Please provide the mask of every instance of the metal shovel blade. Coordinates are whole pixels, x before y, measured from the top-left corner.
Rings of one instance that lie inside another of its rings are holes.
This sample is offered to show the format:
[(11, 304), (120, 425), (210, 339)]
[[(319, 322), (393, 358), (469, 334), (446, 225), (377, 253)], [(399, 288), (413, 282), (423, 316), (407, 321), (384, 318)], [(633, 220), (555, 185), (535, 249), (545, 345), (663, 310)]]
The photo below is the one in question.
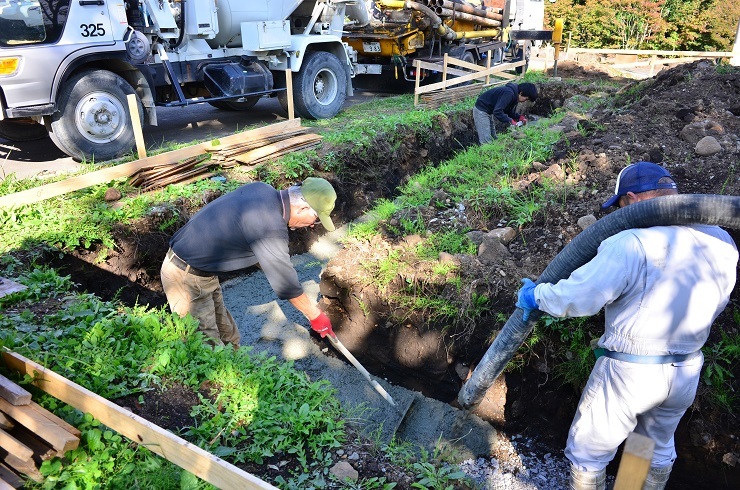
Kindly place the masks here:
[(384, 399), (394, 407), (397, 405), (392, 398), (380, 384), (372, 378), (370, 374), (341, 342), (337, 337), (330, 335), (325, 336), (335, 348), (342, 353), (367, 380)]

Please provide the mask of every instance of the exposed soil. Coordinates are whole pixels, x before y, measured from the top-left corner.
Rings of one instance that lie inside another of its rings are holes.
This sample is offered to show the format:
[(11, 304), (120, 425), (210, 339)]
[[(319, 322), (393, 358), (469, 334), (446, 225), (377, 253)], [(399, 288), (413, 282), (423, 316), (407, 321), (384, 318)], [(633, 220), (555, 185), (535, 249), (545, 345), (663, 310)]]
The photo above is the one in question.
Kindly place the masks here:
[[(531, 115), (547, 115), (556, 107), (569, 108), (580, 98), (618, 91), (616, 106), (601, 105), (588, 114), (568, 113), (561, 126), (566, 138), (556, 147), (551, 160), (536, 163), (518, 184), (523, 188), (537, 186), (547, 177), (567, 184), (573, 190), (566, 198), (549, 202), (532, 224), (515, 230), (504, 246), (485, 237), (488, 231), (506, 228), (512, 217), (501, 214), (489, 219), (471, 211), (472, 207), (451, 201), (440, 190), (429, 205), (419, 207), (412, 218), (423, 219), (431, 228), (463, 222), (479, 232), (470, 238), (488, 248), (484, 255), (448, 257), (462, 266), (465, 289), (444, 293), (468, 297), (472, 291), (491, 298), (487, 312), (475, 319), (462, 319), (444, 334), (441, 323), (394, 305), (393, 296), (409, 279), (438, 292), (445, 287), (428, 281), (421, 267), (411, 276), (398, 276), (384, 292), (373, 288), (361, 263), (370, 263), (393, 249), (403, 256), (419, 238), (394, 236), (391, 225), (385, 237), (371, 243), (350, 243), (330, 263), (322, 279), (323, 302), (345, 344), (362, 346), (353, 353), (375, 374), (452, 404), (463, 381), (503, 324), (496, 314), (510, 315), (520, 277), (537, 277), (554, 257), (580, 230), (578, 218), (605, 215), (600, 206), (612, 192), (617, 172), (631, 161), (648, 160), (668, 167), (684, 193), (740, 195), (740, 182), (737, 176), (740, 147), (740, 71), (719, 70), (711, 62), (701, 61), (660, 72), (655, 78), (640, 83), (621, 80), (618, 88), (603, 85), (609, 73), (564, 62), (557, 69), (563, 80), (546, 82)], [(157, 209), (137, 225), (117, 230), (117, 249), (98, 264), (96, 250), (79, 250), (61, 258), (55, 253), (42, 254), (53, 265), (60, 267), (85, 289), (106, 298), (117, 297), (126, 302), (158, 306), (165, 303), (157, 275), (171, 234), (203, 203), (182, 203)], [(438, 163), (476, 141), (471, 114), (453, 114), (438, 120), (434, 132), (406, 135), (400, 147), (390, 147), (381, 136), (372, 155), (356, 153), (354, 148), (331, 148), (349, 167), (339, 175), (325, 175), (339, 191), (336, 221), (347, 222), (356, 219), (379, 197), (393, 197), (399, 185), (425, 165)], [(546, 341), (521, 360), (522, 370), (506, 374), (489, 394), (480, 415), (503, 430), (537, 437), (545, 451), (560, 452), (581, 391), (558, 378), (552, 364), (551, 342)], [(679, 456), (668, 489), (732, 488), (729, 482), (740, 481), (740, 466), (733, 466), (740, 454), (737, 416), (710, 403), (703, 385), (693, 407), (685, 416), (676, 435)], [(152, 421), (174, 431), (192, 422), (182, 419), (198, 396), (181, 388), (163, 393), (149, 392), (143, 405), (134, 400), (118, 401)], [(351, 443), (338, 458), (348, 458), (363, 479), (379, 475), (398, 482), (398, 489), (410, 488), (409, 476), (358, 441)], [(730, 305), (715, 323), (710, 343), (720, 338), (720, 332), (739, 333), (732, 313), (740, 308), (737, 287)], [(292, 252), (303, 252), (317, 236), (313, 230), (293, 232)], [(718, 153), (700, 157), (696, 152), (697, 141), (711, 135), (722, 148)], [(283, 467), (271, 461), (271, 466), (246, 469), (272, 480)], [(737, 390), (740, 366), (735, 366), (731, 389)], [(591, 328), (597, 333), (602, 319), (593, 318)], [(572, 78), (593, 82), (571, 84)], [(735, 230), (732, 237), (740, 244), (740, 234)], [(608, 469), (614, 475), (618, 459)]]

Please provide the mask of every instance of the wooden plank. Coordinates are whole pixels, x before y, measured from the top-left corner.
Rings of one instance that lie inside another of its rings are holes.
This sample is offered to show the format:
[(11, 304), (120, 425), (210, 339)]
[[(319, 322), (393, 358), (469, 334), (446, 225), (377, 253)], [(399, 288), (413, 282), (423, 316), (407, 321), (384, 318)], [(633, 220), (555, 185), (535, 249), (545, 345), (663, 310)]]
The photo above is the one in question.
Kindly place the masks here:
[(24, 486), (24, 481), (19, 475), (4, 464), (0, 463), (0, 478), (11, 486), (11, 488), (20, 488)]
[(323, 137), (313, 134), (307, 134), (298, 136), (269, 145), (249, 151), (235, 157), (233, 158), (242, 163), (246, 163), (248, 164), (282, 150), (310, 142), (312, 143), (320, 141)]
[(644, 484), (650, 468), (653, 453), (655, 445), (654, 441), (647, 437), (636, 433), (631, 433), (627, 438), (621, 459), (613, 490), (641, 490)]
[(293, 89), (292, 70), (286, 68), (286, 85), (288, 108), (288, 119), (293, 120), (295, 116), (294, 111)]
[(31, 394), (26, 390), (4, 376), (0, 375), (0, 396), (14, 405), (28, 405), (31, 401)]
[(79, 445), (80, 440), (62, 428), (58, 426), (28, 406), (14, 406), (0, 397), (0, 409), (5, 413), (27, 428), (32, 431), (40, 438), (47, 442), (58, 451), (63, 454), (72, 449), (76, 449)]
[(29, 404), (31, 409), (35, 410), (36, 412), (50, 420), (53, 423), (62, 428), (74, 436), (79, 438), (81, 436), (81, 432), (79, 429), (65, 421), (65, 420), (57, 416), (53, 413), (45, 409), (33, 401)]
[(12, 490), (16, 488), (18, 487), (15, 487), (1, 478), (0, 479), (0, 490)]
[(3, 358), (9, 367), (34, 378), (34, 385), (62, 401), (85, 413), (89, 413), (103, 424), (156, 453), (219, 488), (253, 490), (265, 489), (278, 490), (274, 486), (232, 465), (179, 437), (159, 427), (40, 365), (16, 353), (4, 351)]
[(138, 158), (142, 159), (146, 158), (146, 148), (144, 142), (142, 129), (140, 120), (140, 116), (138, 102), (138, 97), (134, 94), (128, 94), (127, 98), (129, 110), (135, 138)]
[(602, 48), (577, 48), (569, 47), (567, 52), (580, 53), (609, 54), (627, 54), (646, 55), (669, 56), (700, 57), (732, 57), (734, 53), (730, 52), (692, 51), (676, 51), (654, 50), (624, 49)]
[[(200, 155), (213, 146), (213, 142), (206, 142), (134, 161), (122, 164), (52, 183), (0, 197), (0, 208), (11, 208), (15, 206), (30, 204), (95, 185), (106, 183), (116, 179), (128, 177), (141, 168), (159, 164), (163, 162), (175, 162), (190, 157)], [(269, 134), (278, 134), (286, 129), (300, 126), (300, 118), (290, 120), (220, 138), (218, 144), (230, 144), (237, 141), (243, 141)]]
[(4, 457), (5, 464), (17, 472), (24, 474), (33, 480), (39, 483), (43, 481), (43, 477), (34, 464), (33, 460), (23, 460), (12, 454), (9, 454)]
[[(440, 82), (419, 87), (418, 92), (421, 94), (440, 90), (449, 86), (484, 78), (488, 75), (492, 75), (505, 78), (515, 79), (519, 76), (502, 73), (506, 70), (510, 70), (525, 64), (525, 61), (519, 61), (519, 62), (495, 65), (494, 67), (480, 71), (451, 79), (451, 80)], [(439, 65), (435, 65), (417, 60), (414, 60), (414, 66), (425, 67), (422, 65), (436, 66), (436, 69), (439, 70)]]
[(29, 429), (19, 424), (8, 433), (26, 446), (32, 451), (32, 458), (38, 468), (43, 461), (52, 459), (54, 457), (63, 457), (64, 455), (50, 445)]
[(30, 460), (33, 455), (33, 451), (27, 446), (5, 431), (0, 428), (0, 447), (10, 453), (23, 460)]
[(13, 421), (8, 418), (4, 413), (0, 412), (0, 429), (7, 430), (11, 429), (15, 426), (14, 425)]

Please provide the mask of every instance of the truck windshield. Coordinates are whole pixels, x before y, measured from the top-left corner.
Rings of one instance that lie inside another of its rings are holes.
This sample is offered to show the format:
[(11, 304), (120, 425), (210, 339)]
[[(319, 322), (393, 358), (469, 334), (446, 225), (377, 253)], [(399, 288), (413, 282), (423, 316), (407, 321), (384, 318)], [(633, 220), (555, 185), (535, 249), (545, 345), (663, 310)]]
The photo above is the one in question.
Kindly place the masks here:
[(69, 0), (0, 0), (0, 47), (15, 47), (24, 45), (47, 44), (56, 42), (61, 35), (68, 12)]

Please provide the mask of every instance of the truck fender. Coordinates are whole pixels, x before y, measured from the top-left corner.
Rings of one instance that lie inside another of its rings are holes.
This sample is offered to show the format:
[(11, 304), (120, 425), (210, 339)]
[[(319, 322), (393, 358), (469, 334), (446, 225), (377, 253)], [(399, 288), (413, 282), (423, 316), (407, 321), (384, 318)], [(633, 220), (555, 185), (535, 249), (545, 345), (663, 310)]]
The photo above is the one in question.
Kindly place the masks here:
[[(335, 36), (295, 35), (291, 37), (290, 67), (292, 72), (296, 73), (300, 71), (306, 53), (310, 51), (326, 51), (336, 56), (346, 67), (346, 71), (347, 96), (353, 96), (353, 90), (351, 80), (353, 71), (351, 61), (347, 53), (346, 44), (342, 42), (341, 38)], [(278, 65), (270, 64), (270, 70), (284, 70), (288, 67), (282, 63)]]
[(157, 121), (154, 94), (152, 89), (154, 82), (150, 72), (145, 65), (132, 65), (127, 61), (125, 52), (107, 52), (105, 53), (92, 53), (77, 58), (65, 68), (60, 77), (58, 82), (53, 85), (52, 100), (56, 101), (62, 86), (73, 76), (81, 71), (93, 68), (107, 70), (124, 78), (132, 87), (141, 101), (144, 108), (144, 124), (157, 125)]

